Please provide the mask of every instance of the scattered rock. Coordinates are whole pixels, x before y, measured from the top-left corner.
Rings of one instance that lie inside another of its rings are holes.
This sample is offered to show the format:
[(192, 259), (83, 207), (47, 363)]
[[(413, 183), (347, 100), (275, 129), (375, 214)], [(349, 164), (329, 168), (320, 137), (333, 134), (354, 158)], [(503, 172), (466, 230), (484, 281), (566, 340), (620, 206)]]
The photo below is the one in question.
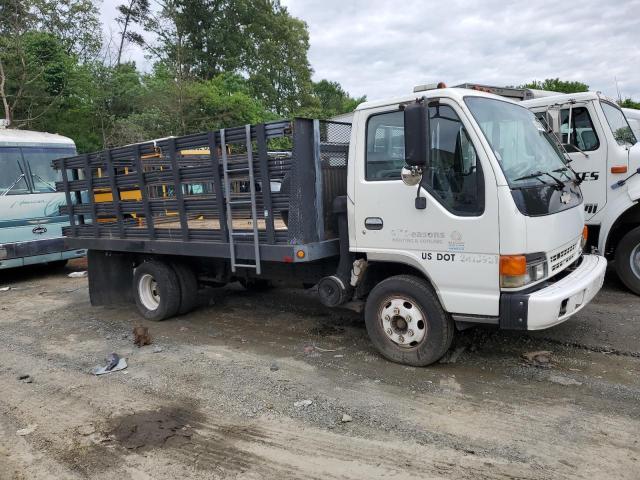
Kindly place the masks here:
[(163, 347), (156, 345), (153, 348), (152, 352), (155, 353), (160, 353), (164, 351)]
[(551, 367), (551, 361), (552, 351), (535, 351), (533, 352), (527, 352), (522, 354), (522, 358), (529, 364), (536, 367), (547, 368)]
[(22, 374), (17, 377), (20, 381), (25, 381), (31, 380), (31, 376), (28, 374)]
[(78, 433), (79, 434), (85, 436), (91, 435), (91, 434), (95, 433), (96, 430), (94, 425), (92, 424), (84, 424), (86, 425), (81, 425), (76, 429)]
[(333, 358), (342, 358), (345, 356), (341, 354), (337, 354), (333, 356), (335, 357)]
[(270, 369), (272, 371), (278, 371), (280, 368), (278, 364), (274, 362), (274, 363), (271, 364)]
[(345, 423), (352, 422), (353, 418), (349, 415), (347, 414), (343, 414), (341, 420), (342, 423)]
[(182, 328), (181, 326), (179, 330), (182, 332), (185, 332), (189, 330), (188, 328), (183, 326)]
[(305, 408), (309, 406), (313, 403), (312, 400), (304, 399), (306, 400), (302, 400), (295, 402), (294, 403), (294, 407), (299, 408)]
[(134, 340), (134, 345), (141, 347), (145, 345), (149, 345), (153, 342), (151, 336), (147, 327), (140, 326), (136, 326), (133, 330)]
[(465, 345), (457, 347), (453, 350), (449, 350), (445, 355), (439, 362), (443, 364), (451, 364), (456, 363), (459, 358), (466, 349), (468, 347)]
[(573, 385), (578, 386), (582, 385), (582, 382), (580, 382), (574, 379), (560, 375), (550, 375), (549, 377), (549, 381), (562, 385), (567, 386), (571, 386)]
[(30, 434), (34, 432), (36, 429), (38, 425), (36, 424), (32, 424), (23, 429), (17, 430), (16, 433), (19, 436), (25, 436)]

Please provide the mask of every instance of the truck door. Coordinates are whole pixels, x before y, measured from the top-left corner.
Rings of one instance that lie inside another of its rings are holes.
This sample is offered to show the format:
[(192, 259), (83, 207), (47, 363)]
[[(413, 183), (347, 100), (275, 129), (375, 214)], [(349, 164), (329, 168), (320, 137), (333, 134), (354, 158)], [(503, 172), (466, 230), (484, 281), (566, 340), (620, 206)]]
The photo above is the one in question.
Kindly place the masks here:
[(598, 117), (593, 110), (593, 103), (579, 104), (567, 105), (560, 108), (560, 133), (562, 137), (562, 141), (572, 161), (571, 165), (583, 181), (581, 187), (584, 197), (585, 218), (588, 222), (598, 212), (603, 209), (607, 201), (607, 147), (606, 138), (598, 121)]
[(364, 111), (360, 117), (366, 126), (358, 130), (358, 147), (354, 191), (354, 226), (357, 251), (366, 252), (369, 260), (407, 263), (423, 271), (429, 277), (446, 309), (451, 312), (497, 315), (499, 308), (498, 261), (499, 241), (496, 185), (491, 168), (474, 130), (469, 127), (466, 117), (457, 104), (443, 100), (429, 106), (431, 137), (431, 164), (425, 171), (424, 188), (420, 194), (428, 199), (426, 209), (415, 209), (415, 199), (418, 187), (405, 185), (399, 176), (404, 165), (404, 115), (397, 105)]

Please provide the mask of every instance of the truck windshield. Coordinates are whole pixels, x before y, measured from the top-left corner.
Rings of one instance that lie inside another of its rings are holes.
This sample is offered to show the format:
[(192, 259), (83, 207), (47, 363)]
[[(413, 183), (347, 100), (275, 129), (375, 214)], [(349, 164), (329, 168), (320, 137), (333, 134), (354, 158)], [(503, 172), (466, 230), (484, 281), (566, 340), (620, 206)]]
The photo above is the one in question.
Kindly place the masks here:
[(601, 103), (605, 116), (616, 141), (621, 145), (635, 145), (637, 140), (628, 122), (621, 109), (607, 102), (602, 101)]
[(555, 184), (566, 181), (572, 178), (561, 153), (553, 140), (532, 112), (525, 108), (508, 102), (483, 97), (467, 96), (465, 101), (491, 147), (500, 165), (511, 188), (518, 188), (546, 184)]

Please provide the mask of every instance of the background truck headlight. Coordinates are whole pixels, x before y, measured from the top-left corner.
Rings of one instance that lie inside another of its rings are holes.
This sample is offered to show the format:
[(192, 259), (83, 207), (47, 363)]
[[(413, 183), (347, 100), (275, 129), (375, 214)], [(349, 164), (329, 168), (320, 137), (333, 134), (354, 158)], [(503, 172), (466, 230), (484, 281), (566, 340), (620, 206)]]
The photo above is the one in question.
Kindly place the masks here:
[(543, 279), (547, 276), (548, 270), (546, 258), (545, 254), (539, 254), (535, 255), (508, 255), (500, 257), (500, 288), (518, 288)]

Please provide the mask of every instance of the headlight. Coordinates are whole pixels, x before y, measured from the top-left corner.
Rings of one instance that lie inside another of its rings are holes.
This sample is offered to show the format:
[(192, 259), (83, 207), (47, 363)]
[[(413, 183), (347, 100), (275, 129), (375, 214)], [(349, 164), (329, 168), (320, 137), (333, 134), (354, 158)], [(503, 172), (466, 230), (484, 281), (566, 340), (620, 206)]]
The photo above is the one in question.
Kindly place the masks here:
[(501, 288), (518, 288), (526, 285), (546, 278), (548, 271), (546, 257), (543, 253), (534, 255), (509, 255), (500, 257), (500, 284)]

